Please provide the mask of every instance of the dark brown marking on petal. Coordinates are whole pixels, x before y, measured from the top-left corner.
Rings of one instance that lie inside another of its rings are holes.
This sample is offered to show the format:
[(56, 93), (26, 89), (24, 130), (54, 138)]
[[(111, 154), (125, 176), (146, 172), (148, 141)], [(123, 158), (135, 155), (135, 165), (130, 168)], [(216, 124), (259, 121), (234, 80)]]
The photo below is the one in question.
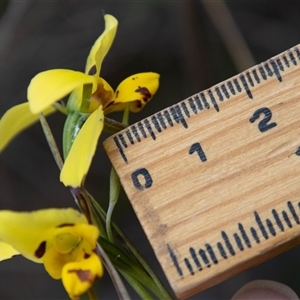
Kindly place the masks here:
[(119, 90), (117, 90), (115, 94), (116, 95), (116, 99), (117, 98), (119, 94)]
[(42, 258), (46, 251), (46, 241), (42, 241), (44, 242), (41, 242), (34, 254), (37, 258)]
[(132, 77), (132, 80), (134, 80), (138, 78), (139, 77)]
[(111, 106), (116, 102), (114, 101), (112, 101), (109, 103), (108, 104), (105, 108), (105, 109)]
[(58, 228), (66, 227), (71, 226), (69, 227), (74, 226), (76, 225), (72, 223), (71, 223), (65, 223), (61, 224), (55, 227)]
[(75, 270), (69, 270), (68, 273), (76, 273), (76, 274), (81, 282), (88, 282), (93, 283), (94, 279), (93, 281), (93, 275), (91, 271), (89, 270), (84, 270), (78, 269), (80, 270), (73, 269)]
[(91, 255), (86, 253), (84, 253), (84, 259), (88, 259)]
[(142, 108), (143, 106), (140, 100), (136, 100), (135, 102), (136, 104), (137, 109), (138, 108)]
[(146, 102), (151, 99), (152, 96), (148, 89), (145, 87), (140, 87), (139, 85), (138, 89), (135, 90), (135, 92), (139, 93), (143, 96), (142, 98), (144, 102)]
[(97, 89), (92, 95), (92, 99), (98, 102), (100, 106), (101, 104), (103, 108), (103, 111), (111, 102), (112, 97), (113, 99), (113, 93), (114, 92), (105, 90), (104, 85), (101, 83), (99, 83), (97, 87)]
[(95, 75), (97, 71), (96, 67), (94, 64), (89, 71), (88, 74), (89, 75)]

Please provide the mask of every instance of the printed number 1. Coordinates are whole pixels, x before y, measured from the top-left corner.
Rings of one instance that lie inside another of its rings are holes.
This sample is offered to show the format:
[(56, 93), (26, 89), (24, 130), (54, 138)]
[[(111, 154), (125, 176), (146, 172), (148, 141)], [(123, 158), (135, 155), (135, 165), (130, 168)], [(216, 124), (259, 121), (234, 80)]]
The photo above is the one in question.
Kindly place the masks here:
[(207, 161), (206, 155), (205, 154), (200, 144), (200, 143), (197, 142), (197, 143), (192, 144), (189, 151), (189, 154), (194, 154), (192, 153), (197, 152), (198, 155), (201, 161), (203, 162)]

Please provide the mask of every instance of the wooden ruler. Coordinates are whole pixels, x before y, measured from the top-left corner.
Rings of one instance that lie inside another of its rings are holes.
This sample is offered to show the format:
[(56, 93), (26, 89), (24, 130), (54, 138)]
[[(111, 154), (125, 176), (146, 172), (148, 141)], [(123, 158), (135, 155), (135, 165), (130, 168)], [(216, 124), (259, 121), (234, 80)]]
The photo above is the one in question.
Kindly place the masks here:
[(131, 126), (106, 140), (104, 146), (161, 265), (177, 297), (185, 298), (218, 283), (299, 243), (300, 221), (300, 44), (221, 83), (194, 95)]

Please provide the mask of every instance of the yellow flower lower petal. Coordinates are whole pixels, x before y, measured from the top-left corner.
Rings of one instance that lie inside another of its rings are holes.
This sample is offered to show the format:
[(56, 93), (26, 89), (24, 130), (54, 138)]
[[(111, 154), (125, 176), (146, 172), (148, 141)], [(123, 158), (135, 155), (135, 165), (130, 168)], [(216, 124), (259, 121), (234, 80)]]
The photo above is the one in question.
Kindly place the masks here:
[(60, 175), (60, 179), (64, 184), (66, 186), (78, 187), (81, 186), (89, 169), (92, 159), (96, 150), (97, 145), (99, 137), (103, 129), (104, 121), (104, 116), (102, 106), (101, 106), (92, 113), (82, 127), (77, 136), (72, 146), (64, 164)]
[(114, 99), (115, 103), (105, 111), (106, 114), (115, 111), (124, 110), (127, 103), (130, 103), (130, 111), (135, 112), (139, 111), (151, 100), (153, 96), (156, 92), (159, 86), (159, 79), (160, 75), (156, 73), (150, 72), (145, 73), (141, 73), (133, 75), (127, 78), (120, 83), (115, 92)]
[(32, 113), (39, 113), (44, 109), (50, 106), (57, 101), (69, 94), (75, 89), (80, 86), (84, 84), (93, 84), (93, 90), (97, 89), (96, 88), (97, 79), (93, 76), (90, 76), (81, 72), (71, 70), (63, 69), (54, 69), (39, 73), (32, 79), (28, 88), (28, 94), (27, 92), (28, 99)]
[(0, 241), (0, 261), (1, 261), (12, 258), (13, 256), (21, 254), (19, 252), (15, 250), (12, 246), (6, 243)]
[(4, 210), (0, 212), (0, 240), (5, 243), (9, 244), (21, 254), (30, 260), (41, 263), (47, 247), (47, 241), (51, 240), (53, 236), (57, 234), (59, 229), (72, 224), (88, 223), (87, 222), (86, 218), (76, 210), (69, 208), (67, 209), (47, 209), (30, 212), (16, 212)]
[(65, 265), (73, 261), (73, 257), (71, 253), (62, 254), (56, 251), (57, 250), (53, 247), (52, 247), (48, 249), (43, 257), (43, 260), (44, 266), (48, 274), (54, 279), (60, 279), (62, 276), (62, 270)]
[[(31, 125), (39, 120), (39, 116), (36, 114), (32, 114), (29, 108), (29, 103), (23, 103), (13, 107), (6, 112), (3, 116), (0, 121), (0, 152), (4, 150), (4, 149), (9, 143), (12, 139), (25, 129)], [(50, 107), (42, 111), (44, 115), (48, 115), (55, 112), (55, 108)]]
[(105, 30), (96, 41), (92, 47), (87, 60), (85, 72), (87, 74), (94, 75), (97, 79), (99, 76), (102, 63), (103, 60), (110, 48), (114, 40), (117, 28), (118, 22), (112, 15), (105, 14), (104, 18), (105, 22)]
[(69, 263), (64, 266), (62, 272), (62, 280), (63, 284), (71, 299), (76, 299), (88, 290), (98, 278), (102, 277), (103, 273), (103, 269), (102, 264), (99, 258), (96, 254), (92, 252), (91, 254), (81, 261)]

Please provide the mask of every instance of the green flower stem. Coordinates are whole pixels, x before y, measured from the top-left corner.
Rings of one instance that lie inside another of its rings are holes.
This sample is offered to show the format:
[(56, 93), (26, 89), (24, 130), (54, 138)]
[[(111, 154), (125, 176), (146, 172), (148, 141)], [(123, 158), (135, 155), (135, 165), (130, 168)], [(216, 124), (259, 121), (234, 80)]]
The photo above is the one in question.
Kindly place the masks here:
[(84, 113), (88, 112), (89, 107), (91, 98), (92, 91), (93, 85), (91, 84), (85, 84), (83, 85), (82, 96), (82, 103), (81, 101), (80, 111)]
[(110, 175), (110, 185), (109, 206), (107, 211), (106, 222), (106, 229), (109, 241), (114, 244), (113, 232), (112, 234), (111, 225), (111, 219), (114, 208), (118, 200), (119, 195), (121, 186), (119, 178), (114, 168), (112, 167)]
[[(111, 262), (109, 258), (99, 243), (98, 242), (96, 250), (97, 253), (100, 257), (113, 282), (118, 294), (120, 299), (130, 299), (127, 291), (119, 275)], [(87, 218), (89, 223), (92, 223), (93, 217), (93, 210), (90, 202), (90, 198), (87, 192), (84, 188), (80, 188), (74, 189), (71, 188), (70, 190), (73, 196), (77, 202), (79, 206)]]
[(66, 119), (63, 130), (63, 154), (65, 160), (67, 156), (76, 137), (85, 121), (86, 121), (89, 115), (89, 114), (82, 113), (78, 111), (72, 111), (71, 113), (70, 111)]
[(153, 298), (144, 288), (137, 280), (124, 271), (119, 271), (126, 280), (132, 287), (141, 298), (142, 299), (152, 300)]
[(92, 211), (90, 200), (87, 196), (84, 189), (79, 187), (77, 188), (69, 187), (69, 189), (75, 201), (81, 210), (82, 212), (86, 217), (89, 224), (93, 224)]
[[(51, 151), (57, 164), (59, 169), (61, 170), (63, 166), (63, 161), (56, 143), (50, 128), (43, 114), (39, 114), (39, 118), (47, 141)], [(86, 193), (84, 189), (80, 188), (75, 189), (70, 187), (70, 191), (78, 205), (87, 218), (90, 224), (91, 223), (92, 225), (92, 207), (90, 202), (90, 198)]]
[(91, 287), (87, 292), (87, 294), (89, 298), (89, 300), (97, 300), (97, 297), (95, 292), (93, 288)]
[(129, 123), (129, 119), (130, 107), (129, 102), (126, 106), (126, 107), (123, 114), (122, 123), (126, 125), (130, 124)]
[(120, 277), (112, 263), (107, 255), (99, 243), (98, 242), (96, 250), (98, 255), (99, 255), (103, 262), (107, 271), (108, 271), (113, 282), (119, 297), (119, 299), (129, 300), (131, 298), (130, 297)]
[(42, 113), (40, 113), (39, 116), (40, 122), (47, 141), (50, 149), (52, 153), (58, 167), (61, 171), (63, 165), (63, 161), (61, 157), (60, 152), (58, 148), (52, 133), (47, 121), (46, 120), (46, 119)]
[(108, 239), (105, 229), (102, 223), (102, 220), (100, 220), (97, 214), (93, 205), (92, 204), (91, 210), (92, 208), (92, 220), (93, 224), (97, 226), (100, 232), (100, 234), (103, 238)]
[[(132, 262), (131, 265), (132, 269), (131, 272), (128, 268), (124, 269), (120, 267), (121, 268), (116, 267), (121, 271), (126, 272), (129, 276), (137, 282), (148, 288), (151, 292), (159, 298), (163, 297), (162, 296), (159, 289), (158, 288), (155, 284), (151, 277), (147, 275), (145, 271), (139, 268), (136, 268)], [(135, 288), (134, 285), (133, 288)]]
[(51, 105), (58, 111), (65, 115), (68, 115), (68, 111), (66, 107), (63, 105), (57, 102)]
[(112, 134), (116, 133), (126, 128), (128, 126), (126, 125), (109, 118), (105, 117), (104, 120), (104, 131)]
[[(97, 244), (97, 251), (98, 255), (102, 258), (103, 262), (111, 277), (120, 298), (126, 300), (130, 299), (127, 291), (119, 275), (110, 261), (108, 257), (99, 244)], [(77, 204), (81, 210), (86, 216), (89, 222), (92, 223), (93, 217), (93, 212), (90, 201), (91, 198), (83, 188), (77, 189), (70, 189), (71, 192)], [(58, 167), (61, 171), (63, 165), (63, 161), (61, 157), (60, 153), (54, 138), (49, 126), (44, 116), (41, 113), (39, 116), (40, 120), (45, 136)], [(89, 294), (90, 300), (95, 300), (92, 298), (92, 294)]]
[[(118, 200), (121, 186), (119, 178), (114, 168), (112, 167), (110, 175), (110, 188), (109, 205), (106, 218), (106, 229), (109, 241), (113, 243), (114, 243), (113, 232), (112, 234), (111, 225), (111, 219), (114, 208)], [(123, 115), (122, 125), (123, 124), (127, 126), (128, 125), (129, 115), (129, 105), (127, 105)]]
[[(47, 141), (51, 151), (57, 164), (59, 169), (61, 170), (63, 166), (63, 161), (56, 143), (50, 128), (43, 114), (39, 114), (39, 118)], [(92, 207), (90, 201), (90, 197), (88, 196), (83, 188), (70, 188), (70, 191), (78, 205), (87, 218), (90, 224), (91, 223), (92, 225)]]
[(122, 251), (108, 241), (100, 237), (100, 243), (110, 258), (114, 263), (116, 268), (120, 271), (124, 272), (133, 279), (137, 282), (141, 283), (151, 291), (158, 297), (161, 298), (162, 296), (159, 289), (156, 285), (152, 278), (147, 274), (143, 268), (139, 266), (134, 262), (129, 259)]
[[(112, 229), (119, 239), (124, 247), (131, 253), (137, 262), (142, 266), (152, 279), (155, 284), (158, 288), (160, 292), (160, 298), (168, 300), (173, 299), (171, 296), (160, 281), (160, 280), (135, 247), (127, 237), (121, 230), (113, 221), (112, 224)], [(105, 220), (106, 218), (106, 214), (104, 210), (96, 200), (89, 194), (92, 203), (102, 219)]]

